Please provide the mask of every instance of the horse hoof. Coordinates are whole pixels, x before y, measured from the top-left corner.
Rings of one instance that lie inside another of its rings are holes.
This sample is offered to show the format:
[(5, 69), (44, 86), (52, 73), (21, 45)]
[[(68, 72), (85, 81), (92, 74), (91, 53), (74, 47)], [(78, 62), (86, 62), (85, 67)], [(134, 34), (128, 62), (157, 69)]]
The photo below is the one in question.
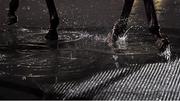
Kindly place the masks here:
[(46, 34), (45, 39), (48, 40), (58, 40), (58, 34), (56, 30), (48, 30), (50, 31)]
[(17, 23), (18, 19), (16, 15), (8, 15), (7, 24), (7, 25), (11, 25)]

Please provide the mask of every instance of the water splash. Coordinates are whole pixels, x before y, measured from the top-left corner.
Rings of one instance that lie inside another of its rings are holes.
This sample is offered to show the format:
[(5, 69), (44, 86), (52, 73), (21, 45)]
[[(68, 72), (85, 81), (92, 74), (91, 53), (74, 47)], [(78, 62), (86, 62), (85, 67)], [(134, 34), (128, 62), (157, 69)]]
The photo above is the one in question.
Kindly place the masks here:
[(113, 55), (112, 58), (114, 59), (115, 63), (114, 63), (117, 69), (118, 68), (120, 67), (118, 60), (119, 56), (117, 55)]
[(126, 40), (126, 38), (119, 38), (117, 42), (116, 43), (117, 49), (119, 49), (126, 50), (128, 46), (128, 44)]
[(89, 38), (93, 36), (91, 35), (90, 34), (86, 32), (76, 31), (62, 31), (58, 33), (61, 33), (59, 34), (59, 38), (62, 40), (64, 40), (64, 42), (77, 41), (85, 38)]
[(119, 37), (119, 40), (126, 40), (128, 35), (129, 30), (133, 28), (133, 26), (131, 26), (131, 27), (127, 29), (125, 33), (124, 33), (122, 37)]
[(31, 30), (26, 28), (19, 28), (18, 31), (25, 32), (31, 32)]
[(122, 49), (126, 50), (128, 45), (127, 41), (128, 37), (128, 34), (129, 30), (133, 28), (133, 26), (130, 27), (130, 28), (126, 30), (126, 31), (123, 35), (122, 37), (118, 37), (118, 41), (117, 39), (116, 44), (118, 49)]
[(171, 49), (170, 45), (168, 45), (164, 52), (160, 53), (160, 56), (164, 57), (167, 61), (170, 61), (171, 57)]
[(119, 55), (113, 55), (113, 59), (116, 61), (117, 61), (119, 57), (117, 56)]

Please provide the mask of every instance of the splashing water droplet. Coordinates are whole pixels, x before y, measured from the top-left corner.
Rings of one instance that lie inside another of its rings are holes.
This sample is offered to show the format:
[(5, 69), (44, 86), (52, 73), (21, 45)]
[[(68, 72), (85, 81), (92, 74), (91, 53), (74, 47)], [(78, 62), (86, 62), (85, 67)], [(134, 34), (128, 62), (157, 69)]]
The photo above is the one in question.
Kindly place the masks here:
[(171, 55), (171, 48), (169, 44), (168, 46), (164, 52), (160, 53), (160, 56), (164, 57), (167, 61), (170, 61)]
[(130, 28), (126, 30), (126, 31), (123, 35), (122, 37), (118, 37), (118, 40), (116, 42), (117, 48), (120, 49), (126, 50), (127, 49), (128, 43), (126, 41), (128, 38), (128, 34), (129, 30), (133, 28), (133, 26), (130, 27)]
[(118, 59), (118, 55), (113, 55), (113, 58), (116, 62)]
[(19, 31), (24, 32), (30, 32), (30, 30), (26, 28), (20, 28)]
[(116, 44), (119, 50), (120, 49), (126, 50), (128, 45), (126, 41), (127, 37), (123, 37), (119, 38), (117, 42), (116, 43)]

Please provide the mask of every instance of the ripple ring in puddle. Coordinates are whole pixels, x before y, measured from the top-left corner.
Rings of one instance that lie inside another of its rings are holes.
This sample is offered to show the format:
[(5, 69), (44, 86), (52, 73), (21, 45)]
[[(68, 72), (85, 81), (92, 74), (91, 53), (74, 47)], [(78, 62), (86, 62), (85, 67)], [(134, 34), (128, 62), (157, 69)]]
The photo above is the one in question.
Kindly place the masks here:
[[(22, 28), (16, 29), (18, 28), (12, 28), (2, 33), (0, 36), (2, 40), (0, 40), (0, 49), (15, 48), (17, 49), (20, 48), (20, 50), (25, 49), (33, 50), (36, 49), (44, 49), (48, 48), (47, 45), (46, 41), (44, 37), (48, 30), (30, 29)], [(85, 32), (77, 31), (61, 31), (57, 32), (59, 33), (58, 37), (59, 37), (58, 43), (61, 44), (69, 43), (78, 41), (84, 39), (84, 38), (89, 36), (89, 34)]]
[[(0, 52), (4, 57), (0, 61), (0, 67), (1, 67), (0, 71), (2, 71), (4, 76), (8, 75), (9, 74), (16, 77), (21, 77), (23, 78), (28, 77), (32, 78), (41, 77), (45, 77), (63, 75), (71, 75), (75, 74), (77, 78), (77, 75), (82, 73), (87, 70), (92, 69), (93, 65), (96, 60), (96, 55), (92, 53), (94, 52), (89, 52), (85, 50), (74, 50), (74, 48), (68, 49), (64, 49), (52, 50), (47, 47), (45, 49), (41, 49), (41, 47), (45, 47), (46, 45), (46, 41), (44, 37), (46, 30), (37, 30), (35, 29), (31, 30), (22, 28), (24, 29), (20, 30), (22, 29), (13, 29), (10, 31), (4, 32), (2, 39), (8, 39), (3, 41), (12, 40), (14, 40), (12, 42), (16, 41), (16, 45), (14, 46), (12, 50), (10, 45), (5, 42), (1, 42), (0, 45)], [(89, 36), (89, 34), (84, 32), (74, 31), (62, 31), (60, 32), (59, 33), (59, 39), (62, 39), (64, 43), (73, 42), (83, 39)], [(11, 49), (10, 51), (8, 50)]]
[(59, 77), (61, 76), (66, 77), (74, 77), (71, 75), (73, 75), (78, 78), (81, 74), (86, 72), (90, 70), (93, 70), (94, 66), (94, 62), (97, 61), (95, 54), (92, 53), (87, 51), (81, 51), (77, 50), (67, 51), (63, 50), (63, 51), (60, 50), (55, 52), (55, 51), (48, 50), (50, 51), (40, 51), (34, 50), (36, 51), (28, 51), (24, 52), (22, 51), (16, 52), (3, 54), (7, 57), (1, 61), (0, 59), (0, 71), (4, 72), (3, 76), (10, 75), (16, 77), (36, 78), (51, 77)]

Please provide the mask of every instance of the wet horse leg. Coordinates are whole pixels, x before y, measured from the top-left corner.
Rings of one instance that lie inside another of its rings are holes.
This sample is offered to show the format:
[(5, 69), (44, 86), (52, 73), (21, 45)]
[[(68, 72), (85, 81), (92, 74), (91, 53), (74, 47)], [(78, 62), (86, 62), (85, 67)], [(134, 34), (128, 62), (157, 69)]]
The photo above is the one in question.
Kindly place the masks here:
[[(58, 16), (54, 2), (54, 0), (46, 0), (47, 6), (49, 11), (50, 19), (50, 28), (48, 34), (44, 37), (47, 39), (52, 40), (56, 40), (58, 39), (57, 28), (59, 24), (59, 20)], [(8, 17), (7, 24), (10, 25), (11, 25), (17, 22), (17, 16), (15, 14), (16, 10), (17, 11), (19, 4), (19, 0), (11, 0), (9, 4), (9, 8)]]
[(128, 19), (130, 15), (134, 1), (135, 0), (125, 0), (124, 7), (123, 5), (123, 10), (120, 18), (114, 25), (112, 32), (113, 36), (113, 41), (116, 41), (118, 37), (119, 36), (123, 35), (127, 29), (127, 25)]
[(145, 10), (146, 11), (147, 19), (149, 27), (150, 32), (158, 37), (162, 37), (158, 34), (160, 33), (159, 30), (160, 32), (159, 28), (160, 30), (159, 23), (158, 22), (156, 13), (153, 0), (144, 0)]
[(160, 29), (159, 24), (157, 18), (156, 12), (153, 0), (144, 0), (145, 8), (148, 22), (150, 34), (151, 32), (157, 39), (156, 43), (158, 47), (161, 52), (165, 51), (168, 46), (170, 43), (168, 39), (167, 35), (163, 34), (163, 36), (160, 32)]
[(16, 10), (17, 11), (19, 4), (19, 0), (11, 0), (9, 4), (8, 18), (7, 24), (10, 25), (11, 25), (17, 22), (17, 16), (15, 14)]
[(19, 4), (19, 0), (11, 0), (9, 4), (9, 13), (14, 14), (15, 14), (16, 10), (17, 11)]
[(54, 0), (46, 0), (47, 6), (49, 11), (50, 19), (50, 28), (48, 33), (45, 37), (46, 39), (51, 40), (57, 40), (58, 38), (57, 28), (59, 24), (59, 19), (56, 9), (54, 2)]

